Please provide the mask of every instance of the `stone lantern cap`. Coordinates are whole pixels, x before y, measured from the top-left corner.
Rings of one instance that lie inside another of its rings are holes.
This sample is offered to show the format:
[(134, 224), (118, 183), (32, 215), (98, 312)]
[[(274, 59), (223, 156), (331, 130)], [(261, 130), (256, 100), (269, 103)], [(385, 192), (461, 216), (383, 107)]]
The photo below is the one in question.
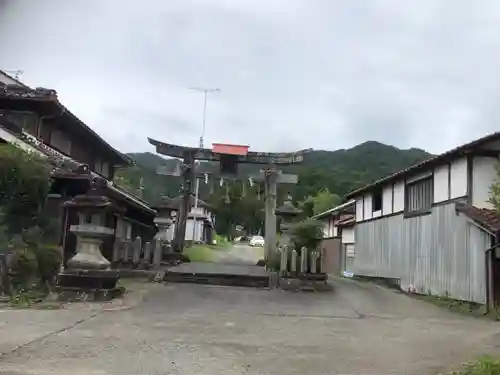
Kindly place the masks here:
[(302, 213), (302, 210), (294, 206), (293, 201), (292, 203), (292, 198), (289, 194), (281, 206), (276, 208), (276, 215), (286, 218), (286, 217), (291, 218), (295, 217)]
[(100, 211), (109, 211), (120, 212), (125, 209), (121, 208), (108, 198), (104, 196), (100, 195), (95, 195), (87, 194), (85, 195), (78, 195), (63, 204), (64, 208), (73, 208), (77, 209), (81, 211), (93, 211), (91, 212)]
[(159, 204), (153, 207), (157, 212), (157, 216), (165, 217), (165, 216), (169, 217), (173, 214), (172, 213), (180, 210), (180, 199), (172, 198), (165, 196)]

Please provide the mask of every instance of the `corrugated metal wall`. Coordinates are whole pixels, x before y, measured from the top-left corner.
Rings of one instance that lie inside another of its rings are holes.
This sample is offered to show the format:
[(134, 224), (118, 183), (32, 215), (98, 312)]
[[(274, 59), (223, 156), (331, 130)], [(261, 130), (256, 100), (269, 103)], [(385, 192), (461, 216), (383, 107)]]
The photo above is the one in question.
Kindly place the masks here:
[(434, 207), (432, 213), (428, 215), (405, 219), (400, 215), (359, 223), (355, 226), (356, 252), (353, 267), (353, 272), (360, 275), (395, 278), (401, 279), (401, 288), (423, 294), (444, 295), (457, 299), (481, 303), (485, 303), (486, 288), (484, 251), (490, 246), (490, 235), (483, 231), (473, 224), (463, 215), (457, 215), (454, 203)]

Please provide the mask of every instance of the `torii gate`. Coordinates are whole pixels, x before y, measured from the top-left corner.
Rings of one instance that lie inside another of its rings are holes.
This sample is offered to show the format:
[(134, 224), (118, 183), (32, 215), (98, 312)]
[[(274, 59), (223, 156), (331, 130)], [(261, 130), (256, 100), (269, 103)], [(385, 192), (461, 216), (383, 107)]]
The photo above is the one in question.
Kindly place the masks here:
[(187, 216), (190, 209), (189, 204), (193, 189), (195, 178), (199, 178), (195, 169), (195, 160), (211, 161), (220, 163), (220, 176), (238, 176), (238, 164), (250, 164), (265, 165), (259, 176), (251, 176), (252, 178), (263, 180), (265, 185), (265, 252), (267, 260), (272, 253), (276, 251), (276, 206), (277, 184), (282, 183), (296, 184), (298, 180), (297, 175), (282, 173), (276, 166), (296, 164), (302, 162), (305, 154), (311, 152), (312, 149), (301, 150), (296, 152), (280, 153), (254, 152), (249, 150), (249, 146), (215, 143), (212, 149), (188, 147), (165, 143), (149, 138), (149, 143), (156, 147), (156, 152), (163, 155), (178, 158), (183, 160), (181, 175), (184, 179), (183, 190), (184, 197), (179, 214), (174, 243), (174, 250), (183, 252)]

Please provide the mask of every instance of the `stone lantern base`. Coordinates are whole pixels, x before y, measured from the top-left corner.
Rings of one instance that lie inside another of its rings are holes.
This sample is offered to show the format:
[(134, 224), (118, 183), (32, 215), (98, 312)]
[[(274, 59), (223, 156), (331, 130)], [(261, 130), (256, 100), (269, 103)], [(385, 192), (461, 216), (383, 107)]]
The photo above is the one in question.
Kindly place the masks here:
[(59, 300), (64, 301), (108, 301), (123, 295), (125, 288), (116, 286), (120, 276), (119, 271), (115, 270), (98, 270), (76, 269), (67, 269), (58, 275), (58, 281), (57, 290), (59, 294)]

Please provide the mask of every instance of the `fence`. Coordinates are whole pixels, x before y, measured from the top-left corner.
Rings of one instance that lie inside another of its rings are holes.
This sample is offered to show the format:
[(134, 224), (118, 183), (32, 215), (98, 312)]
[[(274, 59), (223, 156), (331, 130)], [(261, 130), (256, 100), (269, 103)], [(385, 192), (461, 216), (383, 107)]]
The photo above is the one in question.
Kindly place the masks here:
[(324, 273), (322, 263), (324, 257), (323, 250), (309, 250), (304, 247), (299, 251), (286, 246), (279, 248), (280, 254), (280, 276), (285, 277), (298, 277), (310, 275), (318, 275)]
[(151, 242), (146, 242), (143, 244), (141, 237), (136, 237), (135, 241), (123, 241), (118, 239), (115, 241), (113, 249), (112, 262), (113, 267), (117, 268), (121, 267), (132, 268), (143, 268), (141, 269), (157, 268), (160, 266), (166, 255), (172, 254), (173, 256), (174, 253), (170, 245), (165, 245), (163, 241), (155, 239)]

